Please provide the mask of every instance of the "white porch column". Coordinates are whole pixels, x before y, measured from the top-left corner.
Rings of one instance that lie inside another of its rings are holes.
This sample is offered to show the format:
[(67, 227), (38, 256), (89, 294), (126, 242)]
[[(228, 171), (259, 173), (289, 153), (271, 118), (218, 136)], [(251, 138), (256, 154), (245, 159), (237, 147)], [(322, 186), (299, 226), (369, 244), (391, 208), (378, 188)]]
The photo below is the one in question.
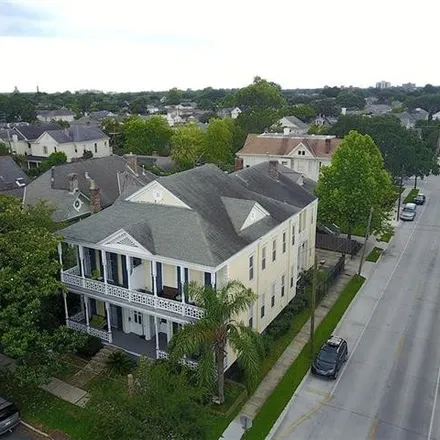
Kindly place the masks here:
[(144, 330), (145, 340), (149, 340), (148, 341), (152, 339), (151, 322), (151, 315), (143, 315), (146, 316), (146, 319), (144, 319)]
[(79, 250), (79, 254), (81, 271), (82, 283), (82, 287), (84, 287), (85, 283), (85, 278), (84, 259), (84, 249), (82, 245), (78, 245)]
[(102, 250), (101, 251), (101, 255), (103, 270), (103, 275), (105, 286), (105, 292), (107, 295), (107, 281), (108, 283), (107, 264), (106, 251)]
[(156, 263), (155, 261), (151, 261), (151, 268), (153, 284), (153, 293), (156, 298), (157, 296), (157, 286), (156, 282), (157, 272)]
[(167, 323), (167, 343), (169, 343), (173, 335), (173, 323), (168, 318)]
[(131, 290), (131, 281), (130, 264), (130, 257), (127, 255), (125, 255), (125, 259), (126, 267), (127, 277), (128, 289)]
[(183, 304), (185, 304), (186, 303), (184, 287), (185, 287), (185, 281), (184, 276), (185, 274), (184, 267), (180, 266), (180, 272), (181, 290), (181, 299)]
[(84, 296), (85, 311), (85, 315), (87, 330), (89, 332), (90, 325), (89, 324), (89, 300), (87, 296)]
[(156, 317), (154, 317), (155, 332), (156, 342), (156, 358), (158, 358), (159, 344), (158, 324), (157, 322), (158, 318)]
[(211, 273), (211, 284), (214, 289), (216, 286), (216, 272), (214, 271), (212, 272)]
[(111, 321), (110, 310), (110, 306), (109, 302), (105, 302), (106, 312), (107, 316), (108, 334), (109, 338), (109, 342), (112, 343), (112, 338)]
[(65, 312), (66, 324), (67, 324), (69, 317), (68, 312), (67, 299), (67, 295), (65, 291), (63, 292), (64, 306)]
[(61, 266), (61, 271), (63, 268), (62, 251), (62, 247), (61, 243), (62, 242), (58, 243), (57, 248), (58, 250), (59, 262)]

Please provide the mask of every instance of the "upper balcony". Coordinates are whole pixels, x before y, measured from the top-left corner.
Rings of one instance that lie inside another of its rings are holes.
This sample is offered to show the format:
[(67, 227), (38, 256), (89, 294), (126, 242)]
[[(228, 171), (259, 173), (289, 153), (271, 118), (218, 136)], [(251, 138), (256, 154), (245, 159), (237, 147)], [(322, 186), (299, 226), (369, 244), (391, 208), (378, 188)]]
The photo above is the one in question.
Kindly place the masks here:
[(203, 316), (203, 309), (191, 302), (187, 295), (181, 293), (181, 289), (164, 285), (159, 289), (150, 290), (146, 283), (140, 285), (135, 283), (129, 288), (117, 284), (112, 280), (105, 280), (100, 277), (93, 279), (90, 274), (82, 277), (80, 266), (76, 266), (67, 270), (61, 272), (61, 280), (68, 288), (73, 290), (94, 293), (105, 297), (133, 304), (138, 304), (149, 309), (175, 313), (187, 318), (198, 319)]

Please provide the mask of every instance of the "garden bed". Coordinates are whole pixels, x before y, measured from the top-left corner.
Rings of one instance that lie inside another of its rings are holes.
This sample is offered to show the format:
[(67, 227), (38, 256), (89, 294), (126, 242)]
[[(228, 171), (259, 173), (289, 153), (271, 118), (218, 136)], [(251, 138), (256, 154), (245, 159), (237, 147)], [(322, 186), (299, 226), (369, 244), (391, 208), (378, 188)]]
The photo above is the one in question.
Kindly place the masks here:
[(383, 252), (383, 249), (378, 247), (374, 247), (372, 251), (370, 253), (366, 258), (366, 261), (373, 262), (377, 262), (380, 256)]
[(405, 198), (403, 202), (404, 203), (411, 203), (413, 202), (415, 197), (418, 195), (419, 191), (419, 189), (418, 188), (414, 188), (412, 189), (411, 189), (407, 196)]

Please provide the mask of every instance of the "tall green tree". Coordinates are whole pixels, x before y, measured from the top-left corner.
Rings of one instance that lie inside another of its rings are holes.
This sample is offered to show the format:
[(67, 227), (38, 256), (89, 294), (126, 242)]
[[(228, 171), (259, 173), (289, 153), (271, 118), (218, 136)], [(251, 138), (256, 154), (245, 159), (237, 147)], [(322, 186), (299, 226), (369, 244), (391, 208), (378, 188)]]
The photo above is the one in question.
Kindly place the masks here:
[(176, 88), (172, 88), (167, 92), (166, 97), (166, 103), (169, 105), (176, 105), (180, 103), (183, 98), (184, 92)]
[(93, 438), (109, 440), (131, 439), (142, 440), (161, 440), (165, 439), (186, 440), (203, 440), (207, 438), (209, 425), (212, 418), (206, 406), (201, 404), (204, 397), (204, 391), (193, 384), (189, 372), (169, 362), (152, 362), (141, 358), (134, 374), (134, 384), (130, 394), (127, 389), (121, 390), (114, 384), (109, 384), (110, 388), (115, 388), (114, 392), (93, 396), (88, 409), (93, 420), (92, 429)]
[(213, 163), (221, 167), (233, 163), (234, 155), (232, 150), (233, 134), (231, 130), (231, 127), (227, 120), (217, 119), (211, 119), (208, 125), (205, 135), (205, 148), (204, 161), (207, 162)]
[(144, 155), (150, 155), (155, 151), (162, 155), (166, 155), (168, 152), (168, 145), (173, 132), (166, 120), (160, 116), (153, 116), (146, 119), (144, 119), (137, 117), (131, 117), (126, 120), (123, 129), (125, 137), (125, 142), (124, 149), (126, 153), (132, 153)]
[(248, 326), (236, 321), (237, 316), (249, 309), (257, 299), (257, 295), (239, 281), (231, 281), (217, 291), (210, 286), (202, 286), (192, 282), (188, 286), (188, 294), (205, 312), (203, 317), (196, 321), (183, 327), (173, 338), (171, 342), (171, 358), (177, 360), (186, 355), (200, 354), (198, 373), (201, 384), (210, 387), (216, 380), (218, 398), (222, 404), (225, 398), (224, 391), (224, 380), (225, 358), (228, 344), (238, 355), (238, 362), (245, 372), (250, 383), (257, 378), (259, 370), (261, 349), (260, 336), (253, 329)]
[(281, 88), (275, 84), (259, 77), (255, 77), (253, 83), (248, 86), (238, 90), (235, 96), (235, 104), (241, 108), (245, 109), (249, 108), (258, 109), (280, 109), (287, 104), (280, 92)]
[(172, 157), (174, 161), (180, 169), (188, 169), (194, 167), (198, 161), (200, 161), (204, 155), (205, 151), (205, 141), (204, 134), (196, 124), (192, 123), (186, 124), (176, 128), (171, 138)]
[(42, 204), (23, 209), (20, 200), (12, 197), (0, 196), (0, 343), (5, 353), (16, 359), (16, 375), (24, 383), (40, 384), (60, 369), (60, 355), (77, 347), (83, 342), (83, 336), (70, 330), (63, 326), (59, 327), (49, 324), (57, 320), (48, 320), (47, 313), (48, 303), (58, 301), (62, 285), (59, 280), (60, 265), (57, 260), (57, 246), (61, 238), (53, 234), (57, 226), (51, 219), (51, 210)]
[(383, 159), (377, 146), (369, 135), (362, 135), (355, 131), (351, 131), (344, 139), (334, 154), (330, 165), (321, 169), (321, 175), (314, 192), (319, 198), (318, 214), (321, 221), (325, 223), (335, 223), (348, 233), (349, 239), (355, 228), (366, 228), (370, 210), (374, 209), (372, 220), (372, 232), (379, 233), (386, 230), (394, 202), (395, 191), (390, 178), (384, 167)]

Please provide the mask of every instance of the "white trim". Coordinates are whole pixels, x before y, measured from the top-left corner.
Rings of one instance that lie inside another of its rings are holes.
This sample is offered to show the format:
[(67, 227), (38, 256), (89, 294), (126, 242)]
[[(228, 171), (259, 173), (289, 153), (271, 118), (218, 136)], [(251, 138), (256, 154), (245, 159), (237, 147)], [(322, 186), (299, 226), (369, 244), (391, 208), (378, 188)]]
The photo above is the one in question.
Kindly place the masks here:
[[(132, 248), (137, 248), (148, 256), (153, 255), (135, 239), (122, 228), (109, 236), (97, 243), (99, 247), (102, 246), (108, 250), (114, 249), (119, 251), (122, 250), (128, 250)], [(119, 243), (124, 240), (127, 240), (133, 244), (131, 245), (121, 244)]]

